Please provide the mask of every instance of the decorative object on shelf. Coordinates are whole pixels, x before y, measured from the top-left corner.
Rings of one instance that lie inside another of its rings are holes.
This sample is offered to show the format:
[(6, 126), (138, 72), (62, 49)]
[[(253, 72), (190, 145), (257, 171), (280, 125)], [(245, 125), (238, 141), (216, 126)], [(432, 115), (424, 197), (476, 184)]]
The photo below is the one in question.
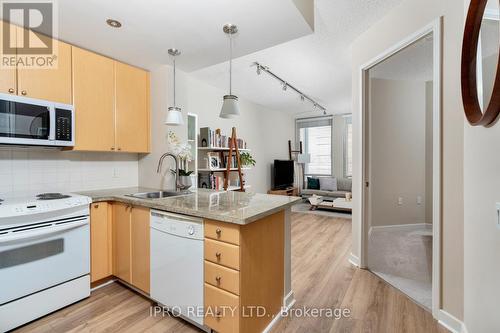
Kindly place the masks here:
[[(468, 11), (465, 27), (462, 48), (461, 80), (462, 84), (462, 97), (466, 118), (473, 127), (481, 125), (487, 127), (492, 126), (500, 113), (500, 68), (499, 45), (499, 0), (471, 0)], [(483, 73), (492, 75), (483, 75)]]
[(165, 123), (167, 125), (176, 126), (183, 125), (183, 119), (180, 107), (177, 107), (176, 102), (176, 56), (178, 56), (182, 53), (177, 49), (169, 49), (168, 51), (169, 55), (173, 57), (173, 101), (175, 105), (168, 107), (167, 116)]
[[(244, 186), (245, 182), (244, 183), (243, 175), (241, 169), (241, 161), (240, 154), (237, 142), (238, 142), (237, 138), (236, 129), (234, 126), (232, 129), (232, 133), (231, 137), (229, 141), (229, 152), (228, 156), (232, 156), (234, 150), (236, 156), (237, 168), (240, 188), (239, 191), (244, 192), (245, 190)], [(224, 180), (224, 190), (228, 190), (228, 184), (229, 176), (231, 169), (231, 164), (227, 162)]]
[(255, 166), (256, 162), (252, 156), (249, 152), (242, 152), (240, 155), (241, 162), (242, 166)]
[(263, 65), (258, 62), (254, 62), (252, 66), (256, 66), (257, 70), (256, 71), (257, 75), (260, 75), (262, 71), (263, 71), (273, 78), (279, 81), (282, 86), (282, 90), (286, 92), (288, 87), (299, 95), (302, 102), (306, 100), (312, 103), (315, 111), (317, 110), (322, 111), (325, 116), (326, 114), (326, 108), (321, 105), (316, 101), (292, 85), (288, 82), (277, 75), (270, 70), (268, 66)]
[(209, 165), (208, 166), (210, 170), (216, 170), (221, 168), (221, 163), (220, 154), (218, 153), (212, 153), (212, 152), (207, 154), (208, 156)]
[(232, 24), (226, 24), (223, 28), (224, 33), (229, 37), (230, 50), (229, 67), (229, 94), (223, 97), (223, 105), (220, 114), (220, 118), (232, 118), (240, 114), (238, 103), (238, 97), (232, 94), (232, 36), (238, 32), (237, 26)]

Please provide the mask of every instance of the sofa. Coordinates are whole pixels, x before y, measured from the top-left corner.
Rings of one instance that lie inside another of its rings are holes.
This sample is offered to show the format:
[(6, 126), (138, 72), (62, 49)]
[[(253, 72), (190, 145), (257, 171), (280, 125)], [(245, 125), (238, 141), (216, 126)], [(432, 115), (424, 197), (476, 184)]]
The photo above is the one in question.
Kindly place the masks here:
[(314, 189), (308, 188), (308, 184), (310, 184), (309, 178), (321, 180), (321, 178), (334, 178), (336, 177), (323, 176), (325, 177), (307, 177), (305, 185), (306, 189), (302, 189), (301, 194), (302, 198), (306, 199), (313, 195), (323, 196), (325, 200), (338, 198), (345, 197), (346, 193), (352, 193), (352, 180), (347, 178), (336, 178), (336, 183), (337, 183), (336, 190), (327, 189), (327, 190), (319, 188), (320, 189)]

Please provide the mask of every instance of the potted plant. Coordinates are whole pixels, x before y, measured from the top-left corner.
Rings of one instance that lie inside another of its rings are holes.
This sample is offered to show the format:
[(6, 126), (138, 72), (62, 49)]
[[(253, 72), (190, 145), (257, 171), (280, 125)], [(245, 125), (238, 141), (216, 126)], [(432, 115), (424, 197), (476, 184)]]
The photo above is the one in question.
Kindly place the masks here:
[(240, 155), (240, 159), (242, 166), (255, 166), (256, 162), (253, 158), (249, 152), (242, 152)]
[(179, 140), (174, 132), (169, 131), (168, 138), (168, 142), (171, 148), (173, 153), (177, 156), (178, 160), (179, 177), (178, 182), (181, 189), (186, 190), (192, 186), (192, 182), (191, 175), (194, 171), (188, 171), (188, 164), (192, 159), (191, 149), (191, 145), (187, 143), (183, 143)]

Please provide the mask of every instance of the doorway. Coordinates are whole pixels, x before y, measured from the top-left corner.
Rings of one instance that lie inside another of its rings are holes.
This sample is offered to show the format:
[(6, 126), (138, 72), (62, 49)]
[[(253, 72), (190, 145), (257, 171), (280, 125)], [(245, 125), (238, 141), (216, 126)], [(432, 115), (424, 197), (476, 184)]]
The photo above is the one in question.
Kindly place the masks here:
[(363, 97), (363, 166), (365, 189), (362, 201), (363, 212), (362, 243), (362, 265), (404, 293), (437, 316), (440, 300), (439, 287), (440, 168), (440, 22), (435, 22), (416, 34), (409, 37), (362, 68)]

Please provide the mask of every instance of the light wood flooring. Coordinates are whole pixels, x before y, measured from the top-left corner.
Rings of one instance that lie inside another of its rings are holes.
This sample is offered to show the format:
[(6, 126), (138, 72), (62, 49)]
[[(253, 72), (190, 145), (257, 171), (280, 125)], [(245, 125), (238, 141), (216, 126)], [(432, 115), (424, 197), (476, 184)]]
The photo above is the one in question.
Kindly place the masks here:
[[(343, 308), (351, 310), (351, 317), (337, 320), (333, 318), (308, 318), (288, 317), (281, 320), (274, 328), (272, 332), (332, 332), (401, 333), (405, 332), (426, 333), (443, 333), (448, 332), (433, 319), (431, 314), (416, 304), (403, 294), (370, 272), (353, 267), (348, 262), (351, 245), (351, 220), (301, 213), (292, 213), (292, 286), (297, 301), (294, 308)], [(150, 317), (151, 302), (116, 282), (93, 292), (89, 298), (20, 328), (15, 332), (201, 332), (197, 328), (179, 319), (166, 317)]]

